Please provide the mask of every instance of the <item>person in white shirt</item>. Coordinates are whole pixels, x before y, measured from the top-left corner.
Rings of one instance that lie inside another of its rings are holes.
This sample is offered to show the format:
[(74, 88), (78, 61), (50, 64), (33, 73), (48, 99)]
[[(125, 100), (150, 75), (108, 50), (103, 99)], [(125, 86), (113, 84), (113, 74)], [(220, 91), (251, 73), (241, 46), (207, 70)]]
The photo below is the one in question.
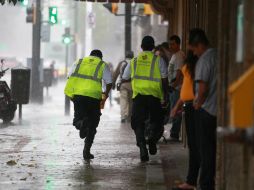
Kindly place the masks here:
[[(182, 74), (181, 69), (183, 65), (185, 57), (184, 52), (180, 50), (181, 39), (176, 35), (174, 35), (170, 37), (169, 46), (170, 50), (173, 54), (169, 63), (169, 68), (168, 66), (169, 74), (170, 94), (170, 105), (171, 109), (174, 107), (180, 95), (180, 90), (182, 82), (183, 77)], [(177, 141), (179, 140), (179, 136), (181, 125), (181, 120), (182, 118), (180, 114), (172, 119), (172, 127), (170, 132), (170, 136), (172, 140)]]

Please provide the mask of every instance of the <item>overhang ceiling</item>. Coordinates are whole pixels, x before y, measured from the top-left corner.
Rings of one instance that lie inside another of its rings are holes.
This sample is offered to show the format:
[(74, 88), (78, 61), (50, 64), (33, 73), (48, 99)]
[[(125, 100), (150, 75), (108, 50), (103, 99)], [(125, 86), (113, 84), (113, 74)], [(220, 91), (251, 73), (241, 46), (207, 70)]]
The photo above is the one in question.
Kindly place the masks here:
[(108, 2), (113, 3), (134, 3), (132, 2), (139, 3), (148, 3), (149, 0), (75, 0), (78, 1), (82, 1), (93, 2), (104, 3)]

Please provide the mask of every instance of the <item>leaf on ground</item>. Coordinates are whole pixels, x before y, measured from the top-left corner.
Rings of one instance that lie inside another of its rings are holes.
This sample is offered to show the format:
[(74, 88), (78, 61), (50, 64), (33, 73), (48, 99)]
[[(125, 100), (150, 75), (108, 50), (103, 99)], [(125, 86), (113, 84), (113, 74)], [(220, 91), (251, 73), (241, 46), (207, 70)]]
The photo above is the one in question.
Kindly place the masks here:
[(16, 165), (18, 163), (14, 160), (11, 160), (7, 162), (7, 165), (12, 166)]
[(22, 178), (19, 180), (23, 181), (26, 181), (27, 179), (27, 177)]

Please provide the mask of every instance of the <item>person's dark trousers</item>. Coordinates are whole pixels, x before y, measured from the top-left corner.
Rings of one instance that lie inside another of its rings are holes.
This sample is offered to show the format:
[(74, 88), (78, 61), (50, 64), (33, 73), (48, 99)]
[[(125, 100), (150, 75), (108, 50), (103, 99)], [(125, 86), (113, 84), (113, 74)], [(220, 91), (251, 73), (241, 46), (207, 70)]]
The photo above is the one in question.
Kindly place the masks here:
[[(179, 135), (181, 128), (182, 115), (180, 115), (182, 114), (178, 115), (172, 119), (172, 127), (170, 131), (170, 136), (173, 138), (179, 139)], [(180, 92), (177, 90), (175, 90), (170, 93), (170, 104), (171, 110), (173, 109), (177, 102), (180, 96)]]
[(187, 136), (187, 140), (189, 152), (189, 164), (188, 169), (187, 178), (186, 182), (190, 185), (195, 186), (197, 186), (197, 181), (199, 173), (200, 165), (200, 155), (197, 142), (198, 142), (197, 139), (197, 127), (195, 124), (195, 111), (191, 102), (187, 102), (184, 104), (185, 120), (185, 124)]
[(150, 131), (149, 140), (154, 143), (157, 143), (158, 139), (157, 137), (158, 131), (160, 131), (163, 126), (163, 117), (161, 104), (160, 99), (154, 97), (149, 95), (137, 95), (133, 100), (133, 104), (131, 122), (132, 129), (135, 131), (136, 136), (137, 146), (138, 146), (146, 144), (145, 135), (145, 122), (149, 116), (149, 122), (151, 127)]
[(203, 109), (201, 109), (195, 112), (197, 113), (196, 117), (196, 121), (197, 125), (199, 146), (200, 154), (200, 184), (201, 190), (214, 190), (215, 188), (215, 184), (216, 162), (216, 135), (217, 119), (216, 117), (211, 115), (206, 111)]
[(100, 107), (100, 100), (93, 98), (85, 96), (74, 96), (73, 102), (74, 104), (74, 115), (73, 124), (74, 126), (81, 121), (83, 121), (84, 128), (85, 126), (88, 130), (87, 131), (87, 135), (85, 141), (86, 145), (91, 146), (93, 142), (96, 132), (97, 132), (96, 129), (98, 126), (100, 119), (101, 114)]

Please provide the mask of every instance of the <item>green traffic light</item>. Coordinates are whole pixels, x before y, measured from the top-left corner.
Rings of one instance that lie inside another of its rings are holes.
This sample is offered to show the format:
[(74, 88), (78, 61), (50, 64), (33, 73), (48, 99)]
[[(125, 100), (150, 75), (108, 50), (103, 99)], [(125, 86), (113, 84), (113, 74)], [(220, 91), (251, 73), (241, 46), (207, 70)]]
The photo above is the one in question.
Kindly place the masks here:
[(62, 20), (61, 23), (62, 25), (66, 25), (67, 21), (66, 23), (66, 20)]
[(53, 16), (50, 17), (50, 21), (52, 24), (56, 24), (56, 22), (57, 22), (55, 17)]
[(57, 24), (58, 22), (58, 11), (57, 7), (49, 7), (49, 23), (53, 24)]
[(69, 37), (64, 37), (63, 42), (66, 44), (70, 44), (71, 42), (71, 38)]
[(29, 2), (29, 0), (21, 0), (21, 4), (24, 6), (28, 6)]

